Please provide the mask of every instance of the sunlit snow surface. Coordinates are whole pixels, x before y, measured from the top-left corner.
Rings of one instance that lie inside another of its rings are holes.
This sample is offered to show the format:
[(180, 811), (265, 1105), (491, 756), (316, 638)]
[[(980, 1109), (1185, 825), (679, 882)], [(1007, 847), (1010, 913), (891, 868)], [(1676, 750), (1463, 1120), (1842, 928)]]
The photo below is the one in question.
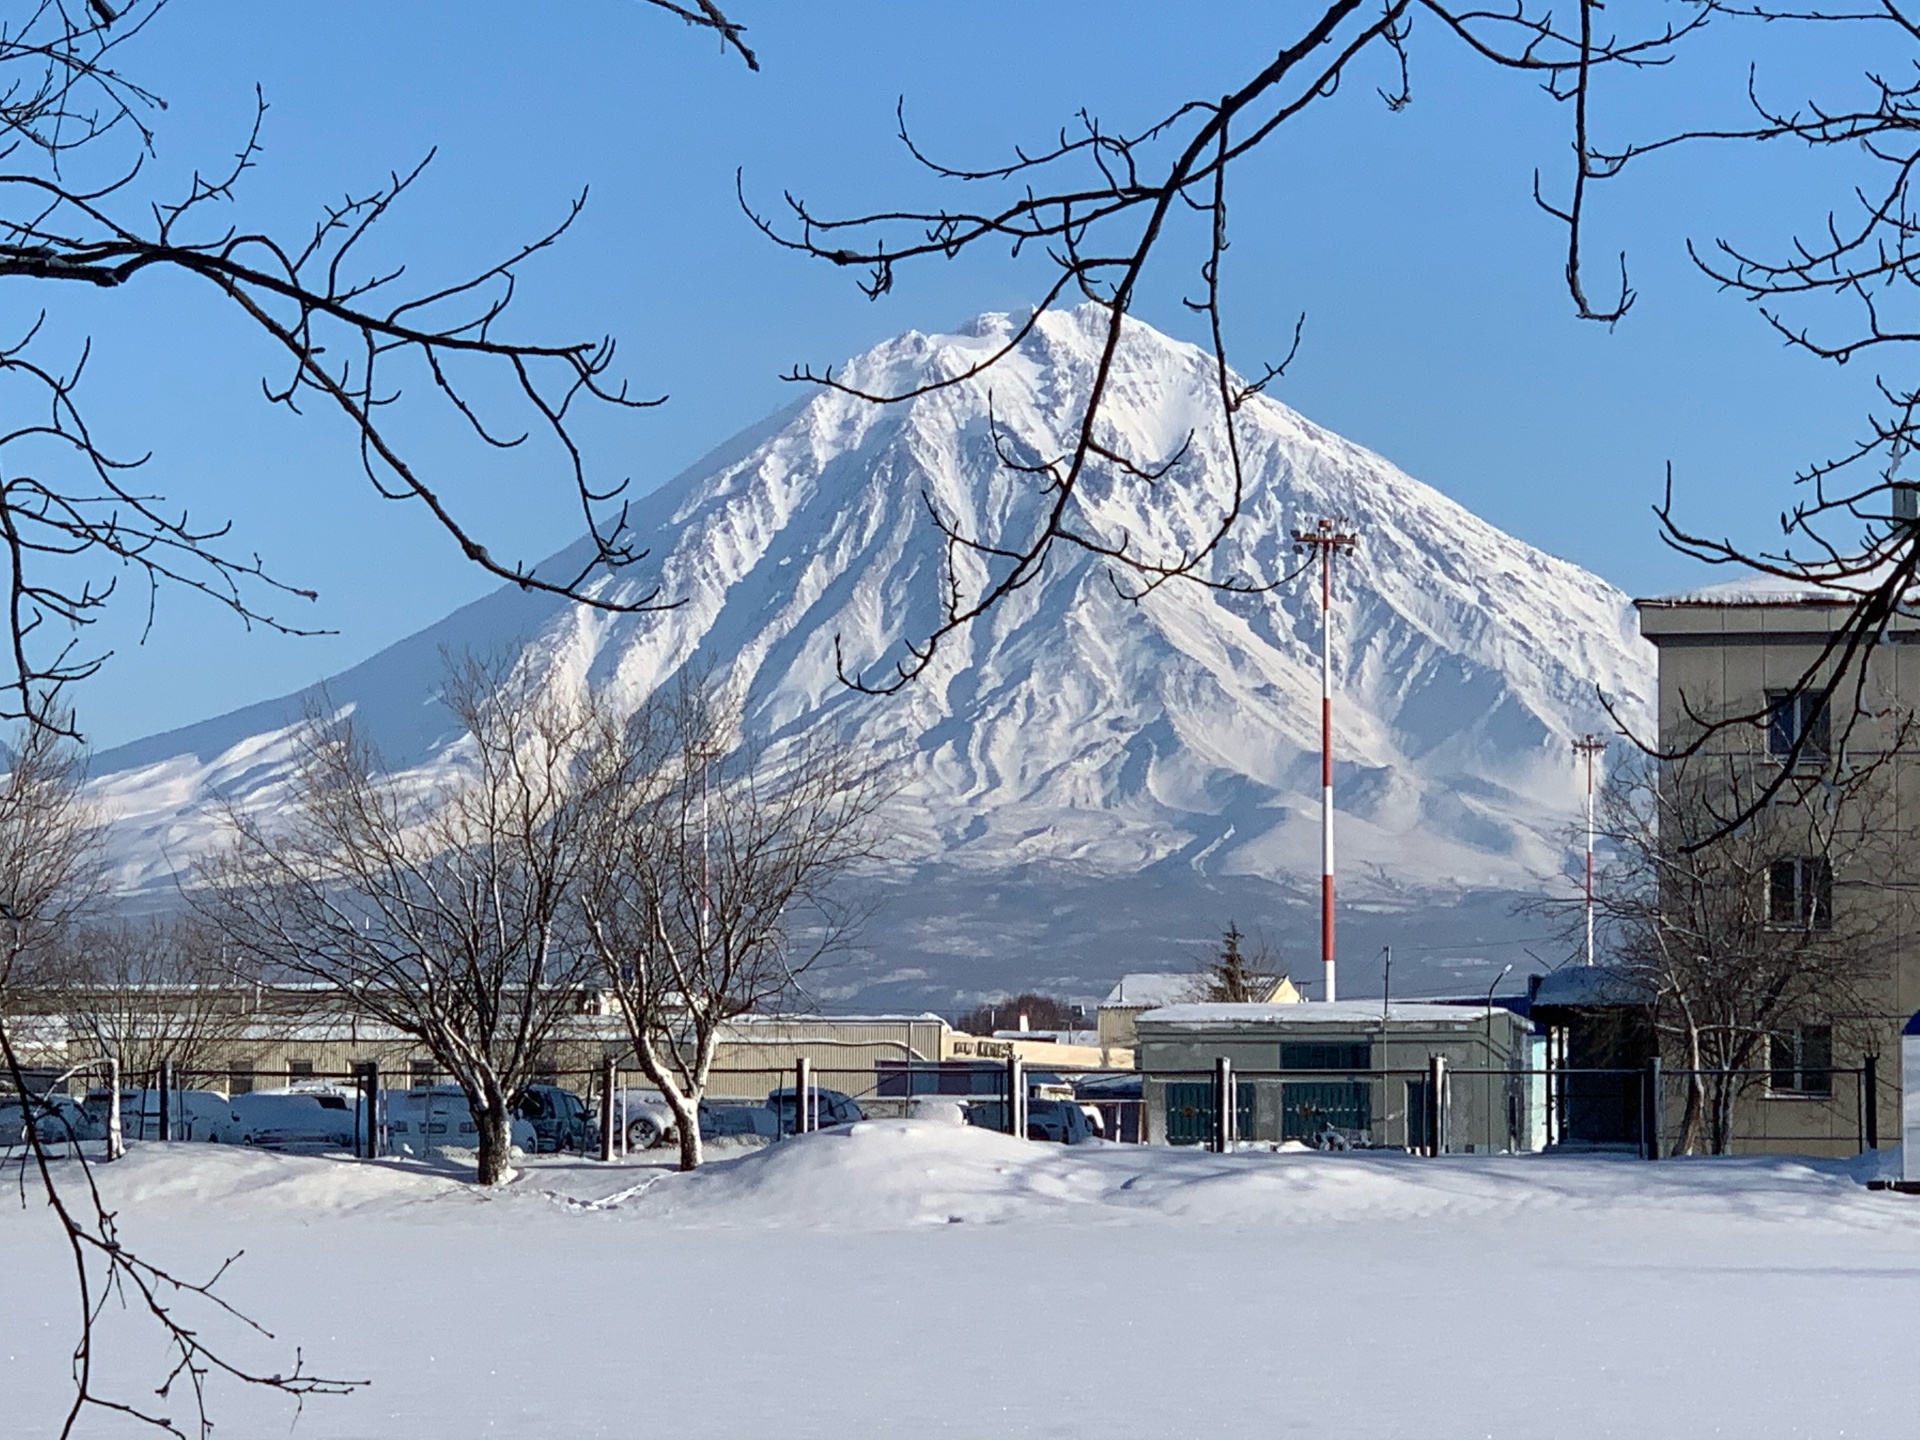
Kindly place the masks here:
[[(1180, 919), (1127, 951), (1124, 934), (1098, 933), (1092, 951), (1063, 967), (1095, 994), (1124, 968), (1168, 968), (1165, 934), (1203, 941), (1226, 920), (1268, 921), (1318, 873), (1319, 603), (1305, 576), (1251, 596), (1176, 581), (1132, 604), (1101, 559), (1060, 545), (1040, 578), (948, 641), (921, 679), (894, 697), (859, 695), (840, 683), (835, 662), (878, 679), (939, 621), (945, 546), (927, 507), (991, 544), (1025, 544), (1046, 498), (995, 454), (1044, 463), (1068, 451), (1103, 336), (1096, 311), (1049, 315), (1011, 358), (985, 374), (889, 408), (826, 391), (767, 420), (635, 505), (630, 524), (650, 559), (601, 583), (602, 594), (630, 599), (654, 590), (685, 603), (666, 614), (610, 616), (505, 589), (330, 681), (330, 703), (352, 708), (397, 766), (441, 767), (455, 738), (436, 696), (443, 650), (513, 651), (561, 684), (587, 677), (635, 703), (687, 662), (713, 667), (740, 700), (746, 730), (777, 739), (817, 730), (903, 762), (904, 787), (885, 823), (898, 893), (941, 902), (902, 923), (868, 975), (905, 968), (928, 974), (927, 1003), (1003, 982), (969, 968), (1018, 946), (1031, 956), (1063, 956), (1090, 928), (1047, 924), (1067, 886), (1148, 876)], [(1335, 616), (1337, 793), (1344, 898), (1396, 906), (1449, 905), (1470, 894), (1535, 890), (1566, 861), (1565, 831), (1581, 808), (1569, 737), (1612, 727), (1599, 695), (1645, 732), (1654, 670), (1625, 596), (1596, 577), (1507, 536), (1388, 463), (1262, 396), (1243, 408), (1238, 431), (1247, 484), (1239, 521), (1204, 573), (1217, 580), (1280, 581), (1299, 565), (1290, 533), (1326, 514), (1345, 518), (1363, 539), (1341, 576)], [(1212, 361), (1201, 351), (1134, 324), (1119, 352), (1101, 442), (1147, 464), (1186, 450), (1184, 461), (1156, 485), (1102, 467), (1088, 476), (1066, 519), (1078, 531), (1162, 561), (1193, 550), (1220, 525), (1233, 489)], [(116, 821), (115, 856), (124, 886), (162, 896), (215, 833), (213, 797), (271, 805), (284, 779), (298, 695), (127, 746), (98, 758), (95, 792)], [(895, 391), (960, 373), (1006, 342), (1010, 317), (989, 314), (954, 335), (904, 334), (849, 362), (839, 377), (866, 391)], [(971, 925), (918, 924), (944, 909), (973, 917)], [(1008, 906), (998, 888), (1032, 887)], [(579, 552), (548, 563), (571, 574)]]
[[(1068, 1149), (919, 1121), (868, 1123), (730, 1160), (690, 1178), (641, 1164), (535, 1163), (496, 1196), (398, 1167), (194, 1146), (145, 1147), (101, 1176), (129, 1239), (158, 1258), (192, 1267), (247, 1249), (221, 1289), (281, 1335), (277, 1345), (207, 1328), (263, 1365), (302, 1347), (311, 1367), (374, 1381), (355, 1398), (312, 1402), (292, 1433), (315, 1440), (470, 1440), (476, 1434), (578, 1440), (651, 1435), (747, 1440), (751, 1437), (1389, 1437), (1393, 1440), (1891, 1436), (1909, 1434), (1920, 1392), (1920, 1201), (1861, 1188), (1862, 1166), (1789, 1160), (1687, 1161), (1291, 1154), (1229, 1156), (1097, 1144)], [(62, 1253), (43, 1210), (0, 1210), (0, 1270), (8, 1279), (0, 1342), (0, 1411), (10, 1438), (50, 1435), (61, 1396), (73, 1311)], [(161, 1373), (142, 1330), (110, 1317), (106, 1370), (129, 1390)], [(221, 1435), (288, 1434), (284, 1410), (216, 1385)]]

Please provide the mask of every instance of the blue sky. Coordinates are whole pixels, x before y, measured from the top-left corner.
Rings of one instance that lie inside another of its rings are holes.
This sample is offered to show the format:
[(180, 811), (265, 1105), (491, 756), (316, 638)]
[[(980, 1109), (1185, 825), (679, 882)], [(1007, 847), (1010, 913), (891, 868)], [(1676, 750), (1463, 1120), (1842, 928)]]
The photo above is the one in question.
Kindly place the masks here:
[[(562, 251), (527, 273), (522, 333), (615, 335), (635, 385), (672, 396), (664, 409), (589, 425), (597, 459), (647, 489), (793, 395), (777, 376), (795, 361), (831, 362), (907, 327), (947, 328), (979, 311), (1020, 307), (1046, 284), (1045, 263), (993, 257), (903, 272), (894, 295), (869, 303), (846, 275), (774, 249), (748, 227), (734, 203), (734, 169), (764, 201), (790, 187), (831, 210), (931, 193), (891, 135), (897, 95), (929, 149), (971, 163), (1044, 139), (1083, 105), (1120, 126), (1242, 78), (1270, 46), (1272, 6), (1247, 3), (737, 3), (766, 69), (755, 76), (706, 38), (634, 0), (256, 6), (229, 0), (178, 0), (127, 60), (164, 98), (155, 184), (219, 163), (246, 130), (256, 81), (270, 102), (262, 164), (246, 180), (232, 218), (248, 227), (297, 231), (323, 202), (440, 149), (434, 167), (383, 242), (424, 276), (446, 276), (539, 231), (585, 186), (590, 208)], [(1717, 293), (1686, 261), (1687, 236), (1776, 245), (1841, 198), (1830, 165), (1789, 150), (1697, 149), (1660, 158), (1602, 192), (1597, 244), (1627, 250), (1641, 301), (1614, 330), (1576, 321), (1560, 283), (1561, 234), (1530, 202), (1531, 173), (1564, 157), (1563, 114), (1526, 81), (1489, 72), (1436, 33), (1415, 32), (1415, 104), (1391, 116), (1367, 84), (1352, 84), (1241, 173), (1233, 210), (1231, 342), (1246, 363), (1281, 352), (1302, 310), (1306, 345), (1277, 397), (1398, 464), (1513, 533), (1640, 594), (1697, 581), (1698, 570), (1660, 546), (1649, 510), (1671, 461), (1684, 511), (1710, 529), (1763, 540), (1791, 495), (1791, 472), (1859, 431), (1872, 377), (1785, 352), (1741, 302)], [(52, 294), (56, 343), (94, 336), (89, 385), (95, 422), (122, 451), (153, 451), (147, 483), (203, 517), (232, 517), (240, 544), (322, 599), (292, 616), (339, 633), (300, 641), (247, 630), (205, 600), (165, 593), (144, 645), (134, 603), (97, 637), (119, 653), (74, 696), (91, 740), (105, 746), (295, 688), (349, 665), (489, 588), (419, 513), (373, 499), (337, 423), (288, 417), (259, 399), (265, 352), (185, 282), (156, 277), (115, 296)], [(574, 539), (579, 519), (556, 475), (450, 446), (427, 424), (415, 439), (496, 551), (532, 561)], [(1621, 82), (1602, 92), (1603, 136), (1657, 131), (1678, 117), (1738, 118), (1748, 39), (1728, 34), (1697, 47), (1683, 70)], [(1761, 38), (1761, 80), (1794, 97), (1814, 78), (1806, 46), (1779, 26)], [(1176, 297), (1192, 276), (1184, 264), (1149, 289), (1142, 317), (1197, 339)], [(12, 321), (38, 302), (12, 290)]]

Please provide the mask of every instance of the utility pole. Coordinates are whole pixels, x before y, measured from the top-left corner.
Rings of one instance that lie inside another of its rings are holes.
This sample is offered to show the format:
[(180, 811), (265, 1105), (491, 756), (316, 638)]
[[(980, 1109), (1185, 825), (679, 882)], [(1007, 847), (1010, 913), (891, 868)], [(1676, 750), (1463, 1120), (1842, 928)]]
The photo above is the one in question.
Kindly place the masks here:
[(1334, 858), (1333, 841), (1331, 612), (1333, 560), (1336, 554), (1351, 554), (1357, 544), (1357, 535), (1339, 528), (1334, 519), (1320, 518), (1312, 529), (1293, 531), (1296, 553), (1310, 554), (1319, 562), (1322, 622), (1321, 648), (1322, 814), (1322, 955), (1325, 1002), (1332, 1003), (1337, 999), (1334, 936)]
[(1586, 774), (1586, 822), (1584, 900), (1585, 928), (1585, 965), (1594, 965), (1594, 894), (1593, 889), (1595, 816), (1594, 785), (1595, 759), (1607, 749), (1607, 742), (1603, 737), (1589, 733), (1572, 741), (1573, 750), (1584, 759)]

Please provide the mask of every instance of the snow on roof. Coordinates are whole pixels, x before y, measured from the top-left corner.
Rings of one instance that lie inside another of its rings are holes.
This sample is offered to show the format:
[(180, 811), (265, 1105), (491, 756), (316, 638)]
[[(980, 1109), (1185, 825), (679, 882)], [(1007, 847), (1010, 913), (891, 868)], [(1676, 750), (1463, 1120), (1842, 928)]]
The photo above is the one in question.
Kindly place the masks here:
[(1597, 966), (1571, 966), (1541, 975), (1531, 997), (1532, 1006), (1608, 1006), (1645, 1004), (1651, 998), (1644, 982), (1615, 968)]
[[(1876, 570), (1830, 582), (1753, 573), (1730, 580), (1638, 601), (1643, 606), (1853, 605), (1876, 588), (1885, 571)], [(1916, 592), (1908, 592), (1909, 604), (1916, 598)]]
[[(1142, 1014), (1138, 1023), (1247, 1026), (1272, 1025), (1335, 1024), (1350, 1026), (1379, 1025), (1383, 1009), (1378, 1001), (1358, 1000), (1332, 1003), (1267, 1004), (1201, 1003), (1171, 1005)], [(1390, 1024), (1480, 1023), (1483, 1016), (1468, 1006), (1394, 1002), (1387, 1011)]]
[(1198, 973), (1139, 972), (1125, 974), (1101, 1004), (1105, 1006), (1145, 1006), (1151, 1008), (1181, 1004), (1204, 996), (1207, 985), (1207, 977)]

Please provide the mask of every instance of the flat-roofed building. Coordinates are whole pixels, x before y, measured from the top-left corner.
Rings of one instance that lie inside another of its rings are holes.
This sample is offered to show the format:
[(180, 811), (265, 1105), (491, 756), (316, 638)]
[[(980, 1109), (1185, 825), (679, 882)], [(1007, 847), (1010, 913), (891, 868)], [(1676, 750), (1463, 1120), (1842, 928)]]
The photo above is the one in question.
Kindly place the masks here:
[(1224, 1057), (1235, 1074), (1236, 1130), (1241, 1140), (1417, 1148), (1426, 1146), (1432, 1057), (1444, 1057), (1448, 1071), (1446, 1131), (1450, 1149), (1478, 1152), (1533, 1149), (1524, 1069), (1530, 1025), (1508, 1008), (1434, 1004), (1345, 1001), (1328, 1004), (1181, 1004), (1143, 1013), (1136, 1022), (1149, 1143), (1204, 1144), (1213, 1130), (1214, 1065)]
[[(1748, 945), (1764, 950), (1766, 931), (1825, 944), (1849, 979), (1823, 1001), (1817, 985), (1757, 1043), (1733, 1111), (1732, 1150), (1853, 1154), (1868, 1127), (1860, 1106), (1865, 1058), (1897, 1055), (1900, 1027), (1920, 1004), (1920, 949), (1916, 949), (1914, 897), (1920, 892), (1920, 773), (1914, 765), (1920, 692), (1920, 613), (1897, 611), (1874, 643), (1848, 660), (1842, 634), (1858, 597), (1803, 583), (1760, 577), (1637, 602), (1641, 629), (1659, 656), (1659, 745), (1665, 752), (1692, 752), (1670, 766), (1662, 783), (1686, 816), (1740, 810), (1725, 795), (1756, 796), (1775, 778), (1783, 782), (1775, 798), (1736, 829), (1734, 844), (1772, 843), (1749, 882), (1762, 933)], [(1878, 1064), (1877, 1129), (1890, 1137), (1900, 1114), (1898, 1066)], [(1687, 1063), (1667, 1024), (1659, 1041), (1670, 1069)], [(1715, 776), (1720, 799), (1695, 799), (1708, 791), (1681, 772)], [(1670, 1088), (1667, 1107), (1671, 1126), (1683, 1097)]]

